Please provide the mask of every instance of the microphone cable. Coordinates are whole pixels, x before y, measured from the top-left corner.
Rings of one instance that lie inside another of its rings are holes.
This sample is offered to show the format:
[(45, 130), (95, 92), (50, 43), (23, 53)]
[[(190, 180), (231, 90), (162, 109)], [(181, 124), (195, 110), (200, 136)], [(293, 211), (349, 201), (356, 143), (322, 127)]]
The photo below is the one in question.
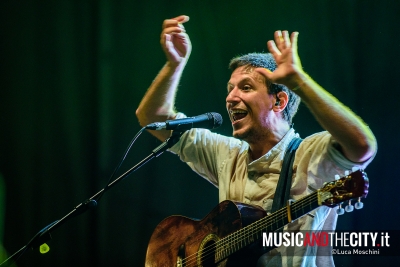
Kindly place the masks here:
[(114, 178), (115, 175), (119, 170), (126, 158), (132, 146), (136, 140), (146, 128), (147, 127), (143, 127), (133, 138), (126, 149), (117, 166), (114, 170), (107, 182), (103, 189), (102, 193), (95, 199), (98, 202), (104, 194), (107, 189), (108, 191), (108, 186)]

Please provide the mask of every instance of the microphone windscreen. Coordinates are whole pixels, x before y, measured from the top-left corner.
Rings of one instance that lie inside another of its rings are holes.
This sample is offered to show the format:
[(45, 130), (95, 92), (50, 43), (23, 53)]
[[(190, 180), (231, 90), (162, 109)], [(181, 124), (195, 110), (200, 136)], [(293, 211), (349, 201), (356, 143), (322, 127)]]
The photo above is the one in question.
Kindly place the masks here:
[(210, 128), (213, 129), (218, 127), (222, 125), (223, 120), (221, 115), (219, 113), (213, 112), (209, 112), (211, 113), (206, 113), (208, 114), (213, 118), (212, 123), (213, 123)]

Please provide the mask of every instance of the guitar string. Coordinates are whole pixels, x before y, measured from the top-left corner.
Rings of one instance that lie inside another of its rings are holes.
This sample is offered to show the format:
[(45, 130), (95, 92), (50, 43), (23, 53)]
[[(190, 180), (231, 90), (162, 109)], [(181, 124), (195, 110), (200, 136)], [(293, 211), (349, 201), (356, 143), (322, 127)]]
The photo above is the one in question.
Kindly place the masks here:
[[(258, 221), (237, 231), (226, 237), (221, 239), (212, 245), (193, 254), (184, 259), (187, 263), (191, 258), (195, 257), (193, 260), (197, 260), (196, 254), (202, 252), (201, 259), (206, 258), (211, 255), (215, 255), (215, 247), (220, 248), (219, 254), (221, 254), (227, 250), (235, 246), (240, 242), (246, 242), (246, 238), (249, 238), (250, 235), (254, 235), (256, 232), (265, 228), (265, 224), (271, 222), (273, 218), (269, 218), (272, 216), (266, 216)], [(296, 206), (302, 205), (301, 209), (304, 210), (304, 206), (310, 205), (313, 202), (312, 197), (316, 195), (313, 193), (297, 201), (302, 200), (301, 203), (295, 202), (291, 205), (294, 212), (301, 210)], [(288, 217), (281, 215), (286, 215), (286, 207), (285, 207), (277, 211), (278, 212), (271, 217), (277, 217), (274, 222), (278, 222)], [(221, 244), (226, 245), (223, 243), (230, 243), (230, 246), (227, 247), (221, 246)], [(240, 235), (244, 235), (240, 240)], [(307, 198), (311, 198), (307, 200)]]
[[(247, 227), (240, 230), (210, 246), (205, 249), (201, 250), (193, 255), (188, 257), (184, 262), (195, 261), (197, 260), (197, 254), (201, 253), (200, 260), (214, 256), (214, 259), (217, 258), (217, 261), (224, 259), (224, 255), (227, 251), (234, 250), (230, 254), (236, 251), (239, 245), (239, 249), (243, 246), (247, 245), (254, 242), (254, 236), (258, 236), (257, 231), (260, 229), (265, 229), (264, 223), (272, 220), (267, 220), (263, 219), (265, 220), (261, 220), (250, 227)], [(279, 222), (279, 218), (277, 218), (278, 224)], [(255, 238), (257, 241), (258, 237)], [(219, 248), (217, 250), (214, 248)], [(225, 245), (228, 243), (228, 246)]]
[[(287, 218), (287, 208), (283, 207), (274, 214), (270, 216), (267, 216), (225, 237), (217, 241), (212, 245), (193, 254), (183, 259), (183, 261), (187, 264), (197, 260), (197, 254), (201, 253), (201, 259), (207, 258), (212, 255), (222, 254), (233, 247), (235, 248), (240, 242), (244, 242), (247, 246), (247, 239), (257, 234), (257, 232), (266, 228), (265, 224), (271, 224), (276, 223)], [(306, 196), (291, 204), (292, 212), (295, 213), (302, 210), (304, 214), (304, 207), (310, 205), (315, 201), (314, 197), (317, 196), (317, 192), (315, 192)], [(225, 247), (226, 244), (230, 244), (230, 245)]]
[[(246, 244), (246, 239), (255, 235), (258, 236), (257, 232), (267, 227), (264, 225), (270, 223), (273, 218), (271, 217), (275, 217), (275, 223), (286, 218), (287, 211), (287, 207), (284, 207), (279, 210), (273, 215), (265, 217), (219, 240), (212, 245), (193, 254), (182, 260), (185, 261), (192, 261), (191, 258), (195, 257), (193, 260), (196, 261), (198, 253), (202, 252), (200, 259), (207, 258), (210, 256), (219, 257), (225, 252), (235, 246), (240, 242), (245, 242), (245, 246), (250, 244), (254, 242), (254, 240), (248, 244)], [(302, 211), (302, 215), (295, 219), (305, 215), (304, 208), (310, 204), (310, 211), (320, 206), (319, 204), (313, 208), (311, 205), (317, 203), (318, 203), (318, 198), (313, 199), (314, 197), (318, 197), (318, 193), (322, 191), (319, 190), (304, 197), (291, 204), (291, 210), (293, 214), (301, 210)], [(231, 244), (225, 248), (225, 243)], [(226, 258), (225, 256), (219, 260)], [(284, 224), (282, 227), (289, 223)], [(234, 252), (230, 252), (231, 255)], [(236, 249), (237, 250), (242, 248)]]

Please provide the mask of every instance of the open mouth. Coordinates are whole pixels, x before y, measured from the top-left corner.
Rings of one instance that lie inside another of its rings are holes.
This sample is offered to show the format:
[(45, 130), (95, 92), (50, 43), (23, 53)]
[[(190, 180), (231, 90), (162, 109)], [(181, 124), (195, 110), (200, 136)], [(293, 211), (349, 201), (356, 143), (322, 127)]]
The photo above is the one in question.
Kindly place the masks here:
[(244, 110), (231, 110), (230, 109), (229, 114), (231, 118), (231, 121), (234, 123), (242, 119), (247, 116), (248, 112)]

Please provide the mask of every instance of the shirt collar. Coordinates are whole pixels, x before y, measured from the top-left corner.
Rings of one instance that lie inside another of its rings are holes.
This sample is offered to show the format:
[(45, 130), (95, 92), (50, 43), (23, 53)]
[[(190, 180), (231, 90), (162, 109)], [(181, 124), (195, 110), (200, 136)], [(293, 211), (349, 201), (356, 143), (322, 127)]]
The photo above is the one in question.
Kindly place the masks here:
[[(296, 134), (293, 128), (290, 128), (288, 132), (285, 135), (273, 148), (260, 158), (253, 161), (248, 164), (248, 171), (251, 172), (251, 171), (258, 172), (262, 172), (266, 165), (270, 166), (269, 165), (272, 161), (274, 159), (280, 154), (283, 160), (284, 155), (281, 151), (285, 151), (290, 142), (294, 137), (298, 137), (298, 134)], [(248, 161), (250, 156), (248, 153)]]

